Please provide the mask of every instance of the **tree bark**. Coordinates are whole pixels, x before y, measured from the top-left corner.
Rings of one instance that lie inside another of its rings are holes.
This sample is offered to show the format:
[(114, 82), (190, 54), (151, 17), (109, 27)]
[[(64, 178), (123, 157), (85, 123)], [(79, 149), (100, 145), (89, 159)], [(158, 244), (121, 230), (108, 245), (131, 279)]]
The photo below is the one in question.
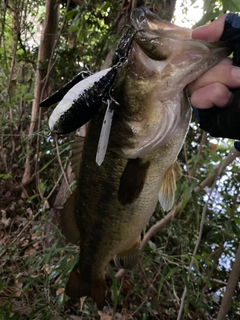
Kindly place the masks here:
[[(36, 139), (34, 133), (36, 126), (39, 114), (39, 105), (40, 99), (44, 96), (43, 87), (44, 83), (44, 79), (47, 73), (47, 61), (50, 59), (53, 47), (56, 40), (58, 27), (59, 17), (59, 5), (57, 0), (46, 0), (46, 9), (45, 16), (39, 49), (36, 74), (34, 94), (34, 98), (32, 108), (31, 118), (29, 130), (29, 134), (30, 140), (27, 148), (27, 152), (25, 166), (25, 170), (22, 179), (22, 183), (28, 195), (32, 193), (30, 182), (35, 181), (34, 164), (34, 153), (36, 149)], [(27, 196), (24, 193), (23, 197)], [(45, 88), (47, 87), (45, 84)]]
[(233, 263), (232, 270), (231, 270), (228, 282), (225, 293), (224, 294), (221, 305), (218, 315), (217, 320), (225, 320), (228, 312), (231, 306), (232, 299), (240, 274), (240, 244), (239, 246), (235, 257), (235, 261)]

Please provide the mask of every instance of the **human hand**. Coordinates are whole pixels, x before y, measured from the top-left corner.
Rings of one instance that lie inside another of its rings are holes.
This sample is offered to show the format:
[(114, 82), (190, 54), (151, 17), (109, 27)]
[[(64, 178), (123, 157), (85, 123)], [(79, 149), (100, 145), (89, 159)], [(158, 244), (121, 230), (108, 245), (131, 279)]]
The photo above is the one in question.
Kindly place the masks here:
[[(195, 81), (189, 84), (188, 88), (191, 95), (191, 102), (197, 115), (201, 127), (213, 136), (240, 139), (239, 121), (240, 111), (239, 103), (240, 99), (240, 85), (240, 68), (232, 65), (232, 59), (223, 59), (220, 63), (205, 73)], [(233, 14), (229, 14), (222, 16), (207, 26), (200, 27), (193, 30), (192, 38), (207, 41), (215, 41), (219, 40), (227, 41), (234, 53), (234, 63), (239, 65), (240, 61), (240, 16)], [(235, 142), (235, 148), (240, 152), (240, 142)], [(231, 89), (235, 89), (235, 98)], [(221, 109), (230, 106), (224, 110)]]
[[(240, 68), (232, 65), (232, 59), (223, 59), (221, 62), (206, 72), (196, 80), (189, 84), (188, 87), (191, 97), (191, 102), (194, 107), (201, 109), (207, 109), (216, 106), (223, 108), (228, 106), (231, 104), (233, 97), (233, 93), (229, 90), (231, 89), (240, 87)], [(217, 41), (221, 36), (223, 32), (224, 24), (226, 16), (224, 15), (219, 18), (211, 23), (211, 24), (194, 29), (192, 33), (192, 38), (207, 41)]]

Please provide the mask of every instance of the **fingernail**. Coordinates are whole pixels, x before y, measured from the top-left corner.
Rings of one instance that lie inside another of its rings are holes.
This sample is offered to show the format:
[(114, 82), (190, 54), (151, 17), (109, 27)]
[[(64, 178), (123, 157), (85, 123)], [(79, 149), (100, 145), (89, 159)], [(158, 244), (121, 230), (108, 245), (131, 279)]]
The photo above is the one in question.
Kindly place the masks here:
[(232, 72), (232, 76), (234, 76), (236, 78), (240, 78), (240, 68), (236, 67), (233, 68), (231, 74)]

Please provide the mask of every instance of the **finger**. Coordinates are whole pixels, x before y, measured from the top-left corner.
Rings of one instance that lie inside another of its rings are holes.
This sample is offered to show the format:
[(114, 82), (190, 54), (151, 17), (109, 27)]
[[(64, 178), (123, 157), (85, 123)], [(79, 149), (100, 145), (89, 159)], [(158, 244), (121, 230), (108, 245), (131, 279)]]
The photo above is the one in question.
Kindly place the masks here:
[(219, 40), (223, 32), (225, 19), (226, 18), (226, 14), (225, 14), (221, 16), (208, 25), (202, 26), (197, 28), (192, 31), (192, 38), (195, 39), (203, 40), (208, 41), (215, 41)]
[(219, 82), (226, 86), (230, 88), (236, 88), (240, 87), (240, 68), (231, 65), (231, 60), (229, 59), (224, 59), (221, 63), (215, 66), (206, 72), (201, 76), (197, 79), (189, 84), (188, 87), (190, 94), (191, 94), (196, 90), (200, 88), (208, 85), (215, 82)]
[(209, 85), (194, 91), (191, 97), (191, 104), (195, 107), (201, 109), (206, 109), (210, 108), (214, 106), (223, 107), (225, 107), (231, 104), (233, 97), (233, 92), (229, 91), (228, 87), (224, 85), (221, 83), (213, 83)]

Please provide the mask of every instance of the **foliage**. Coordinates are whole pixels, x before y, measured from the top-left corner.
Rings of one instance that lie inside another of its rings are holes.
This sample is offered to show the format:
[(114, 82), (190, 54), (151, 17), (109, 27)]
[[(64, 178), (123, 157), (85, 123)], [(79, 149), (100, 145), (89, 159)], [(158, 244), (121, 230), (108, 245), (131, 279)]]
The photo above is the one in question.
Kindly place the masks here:
[[(40, 142), (40, 151), (34, 150), (32, 164), (40, 179), (31, 183), (32, 194), (26, 194), (26, 186), (21, 184), (28, 144), (31, 137), (27, 134), (30, 123), (38, 49), (45, 8), (45, 1), (12, 0), (1, 4), (0, 93), (0, 129), (0, 258), (0, 319), (68, 319), (79, 319), (176, 319), (184, 287), (187, 291), (184, 308), (184, 319), (212, 319), (216, 318), (240, 237), (239, 181), (240, 177), (240, 163), (238, 159), (231, 163), (221, 175), (216, 175), (216, 170), (228, 155), (232, 146), (232, 141), (221, 139), (215, 140), (204, 136), (193, 122), (190, 128), (185, 145), (179, 157), (184, 170), (183, 176), (177, 183), (176, 204), (181, 204), (178, 215), (168, 223), (167, 227), (153, 235), (145, 248), (138, 266), (119, 280), (115, 279), (116, 268), (112, 262), (109, 267), (107, 299), (109, 306), (100, 313), (89, 299), (84, 298), (79, 302), (69, 300), (64, 293), (65, 284), (69, 273), (76, 261), (78, 254), (78, 247), (66, 245), (59, 229), (59, 217), (50, 215), (61, 180), (68, 166), (70, 136), (55, 141), (48, 134), (47, 120), (51, 110), (43, 111), (41, 126), (35, 130), (34, 135)], [(88, 64), (93, 71), (99, 70), (103, 64), (107, 54), (115, 44), (118, 37), (112, 27), (120, 10), (120, 2), (100, 1), (77, 1), (78, 5), (67, 11), (65, 6), (61, 5), (59, 25), (60, 34), (51, 65), (49, 91), (54, 91), (72, 78)], [(204, 0), (204, 14), (199, 24), (206, 23), (227, 10), (240, 12), (240, 0), (220, 1)], [(239, 295), (239, 288), (236, 288), (230, 313), (228, 319), (235, 319), (240, 312)], [(149, 229), (167, 216), (158, 206), (149, 224)], [(201, 240), (197, 252), (193, 255), (195, 245), (198, 240), (202, 214), (206, 208), (206, 213)], [(197, 188), (207, 177), (216, 178), (215, 184), (210, 184), (199, 192)], [(192, 0), (190, 5), (197, 5), (196, 1)], [(183, 4), (184, 13), (188, 8)], [(193, 266), (189, 268), (192, 258)]]
[[(224, 13), (229, 12), (239, 12), (240, 8), (240, 1), (238, 0), (218, 0), (220, 1), (206, 0), (208, 1), (204, 1), (203, 10), (203, 16), (196, 26), (205, 24), (208, 22), (213, 20)], [(197, 1), (193, 0), (193, 3)]]

